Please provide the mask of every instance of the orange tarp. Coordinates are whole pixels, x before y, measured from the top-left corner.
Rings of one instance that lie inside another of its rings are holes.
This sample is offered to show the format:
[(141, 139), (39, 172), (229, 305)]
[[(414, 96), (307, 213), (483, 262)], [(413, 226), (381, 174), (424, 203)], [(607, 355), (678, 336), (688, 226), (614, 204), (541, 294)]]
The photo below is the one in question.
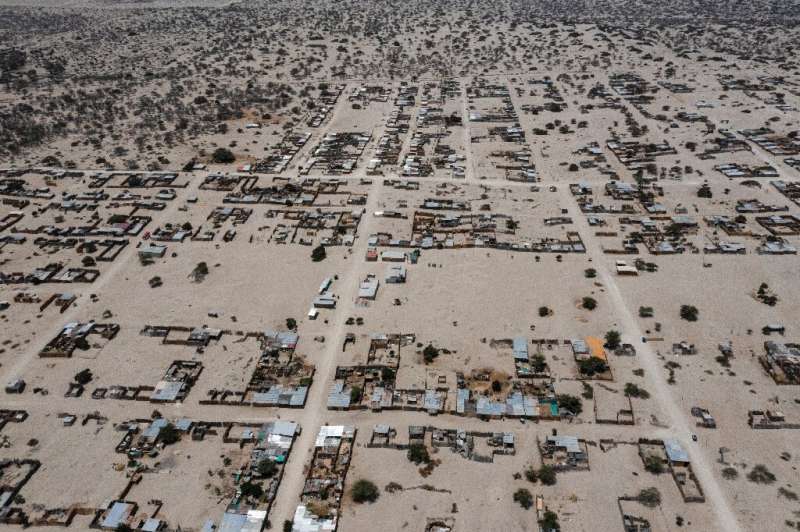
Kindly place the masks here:
[(604, 349), (604, 340), (600, 338), (596, 337), (587, 337), (586, 342), (590, 352), (591, 356), (595, 357), (607, 362), (607, 355)]

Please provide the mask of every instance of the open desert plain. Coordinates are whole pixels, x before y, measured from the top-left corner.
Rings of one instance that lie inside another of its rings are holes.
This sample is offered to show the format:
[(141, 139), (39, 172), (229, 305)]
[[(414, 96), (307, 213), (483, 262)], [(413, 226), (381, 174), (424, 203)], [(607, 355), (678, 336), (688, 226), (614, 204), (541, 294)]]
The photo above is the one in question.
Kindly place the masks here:
[(794, 0), (724, 1), (358, 0), (0, 0), (0, 478), (0, 530), (283, 532), (541, 532), (800, 531), (800, 4)]

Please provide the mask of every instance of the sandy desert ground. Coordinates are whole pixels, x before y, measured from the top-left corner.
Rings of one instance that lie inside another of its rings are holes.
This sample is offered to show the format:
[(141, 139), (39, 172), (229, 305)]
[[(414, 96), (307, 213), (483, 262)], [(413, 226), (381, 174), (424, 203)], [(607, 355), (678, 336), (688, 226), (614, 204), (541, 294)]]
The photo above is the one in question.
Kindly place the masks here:
[[(796, 440), (800, 419), (800, 261), (800, 77), (796, 5), (775, 2), (655, 5), (638, 2), (427, 2), (0, 1), (0, 324), (0, 525), (4, 529), (212, 530), (473, 531), (800, 530)], [(427, 460), (414, 464), (408, 453), (411, 427), (422, 427)], [(435, 442), (436, 431), (464, 431), (474, 448)], [(373, 445), (381, 426), (397, 433), (388, 446)], [(545, 442), (554, 437), (576, 442), (550, 453)], [(489, 439), (503, 433), (514, 439), (512, 450)], [(555, 482), (544, 480), (555, 463)]]

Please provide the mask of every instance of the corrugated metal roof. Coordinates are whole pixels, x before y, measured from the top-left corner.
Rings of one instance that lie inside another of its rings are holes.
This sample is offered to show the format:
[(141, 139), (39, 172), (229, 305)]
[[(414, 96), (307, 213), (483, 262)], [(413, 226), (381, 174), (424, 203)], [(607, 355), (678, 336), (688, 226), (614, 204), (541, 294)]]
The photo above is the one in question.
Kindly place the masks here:
[(687, 452), (683, 448), (677, 439), (665, 439), (663, 441), (666, 453), (671, 462), (685, 463), (689, 463), (689, 457)]
[(522, 337), (515, 337), (513, 340), (513, 351), (515, 360), (528, 360), (528, 351), (527, 342), (526, 338)]

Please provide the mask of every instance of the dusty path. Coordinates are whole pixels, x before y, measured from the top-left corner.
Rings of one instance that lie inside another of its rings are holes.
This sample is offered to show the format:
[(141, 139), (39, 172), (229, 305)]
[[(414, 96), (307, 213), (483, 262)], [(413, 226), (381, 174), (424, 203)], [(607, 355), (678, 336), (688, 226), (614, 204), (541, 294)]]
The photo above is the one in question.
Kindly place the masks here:
[(576, 223), (576, 229), (583, 235), (588, 257), (592, 259), (593, 264), (614, 308), (614, 315), (617, 319), (625, 342), (630, 343), (635, 347), (638, 359), (642, 366), (649, 381), (649, 391), (667, 417), (672, 433), (668, 436), (678, 440), (690, 456), (692, 467), (716, 515), (720, 530), (735, 532), (743, 530), (714, 476), (712, 467), (698, 443), (691, 440), (690, 435), (693, 431), (692, 425), (687, 421), (687, 412), (683, 411), (673, 396), (671, 388), (664, 378), (660, 363), (650, 344), (642, 341), (644, 334), (627, 303), (616, 281), (616, 274), (607, 266), (609, 259), (603, 253), (595, 238), (589, 238), (593, 231), (571, 197), (567, 187), (562, 187), (559, 192), (563, 196), (564, 204), (569, 205), (570, 213)]
[[(327, 410), (327, 395), (335, 375), (336, 359), (345, 337), (347, 318), (355, 313), (355, 296), (358, 292), (358, 285), (367, 270), (367, 262), (363, 259), (367, 248), (367, 238), (371, 231), (375, 219), (373, 214), (378, 204), (382, 184), (376, 179), (369, 192), (369, 197), (362, 222), (359, 227), (359, 236), (348, 259), (349, 263), (345, 272), (336, 272), (340, 278), (334, 282), (333, 291), (341, 297), (330, 321), (330, 328), (325, 340), (325, 347), (317, 366), (313, 385), (311, 386), (304, 409), (288, 416), (299, 423), (302, 429), (302, 433), (295, 443), (284, 470), (284, 475), (273, 506), (270, 519), (273, 524), (280, 524), (287, 519), (292, 519), (305, 481), (305, 467), (309, 462), (313, 453), (315, 437), (319, 427), (330, 417)], [(321, 315), (319, 319), (323, 319), (325, 315)]]

